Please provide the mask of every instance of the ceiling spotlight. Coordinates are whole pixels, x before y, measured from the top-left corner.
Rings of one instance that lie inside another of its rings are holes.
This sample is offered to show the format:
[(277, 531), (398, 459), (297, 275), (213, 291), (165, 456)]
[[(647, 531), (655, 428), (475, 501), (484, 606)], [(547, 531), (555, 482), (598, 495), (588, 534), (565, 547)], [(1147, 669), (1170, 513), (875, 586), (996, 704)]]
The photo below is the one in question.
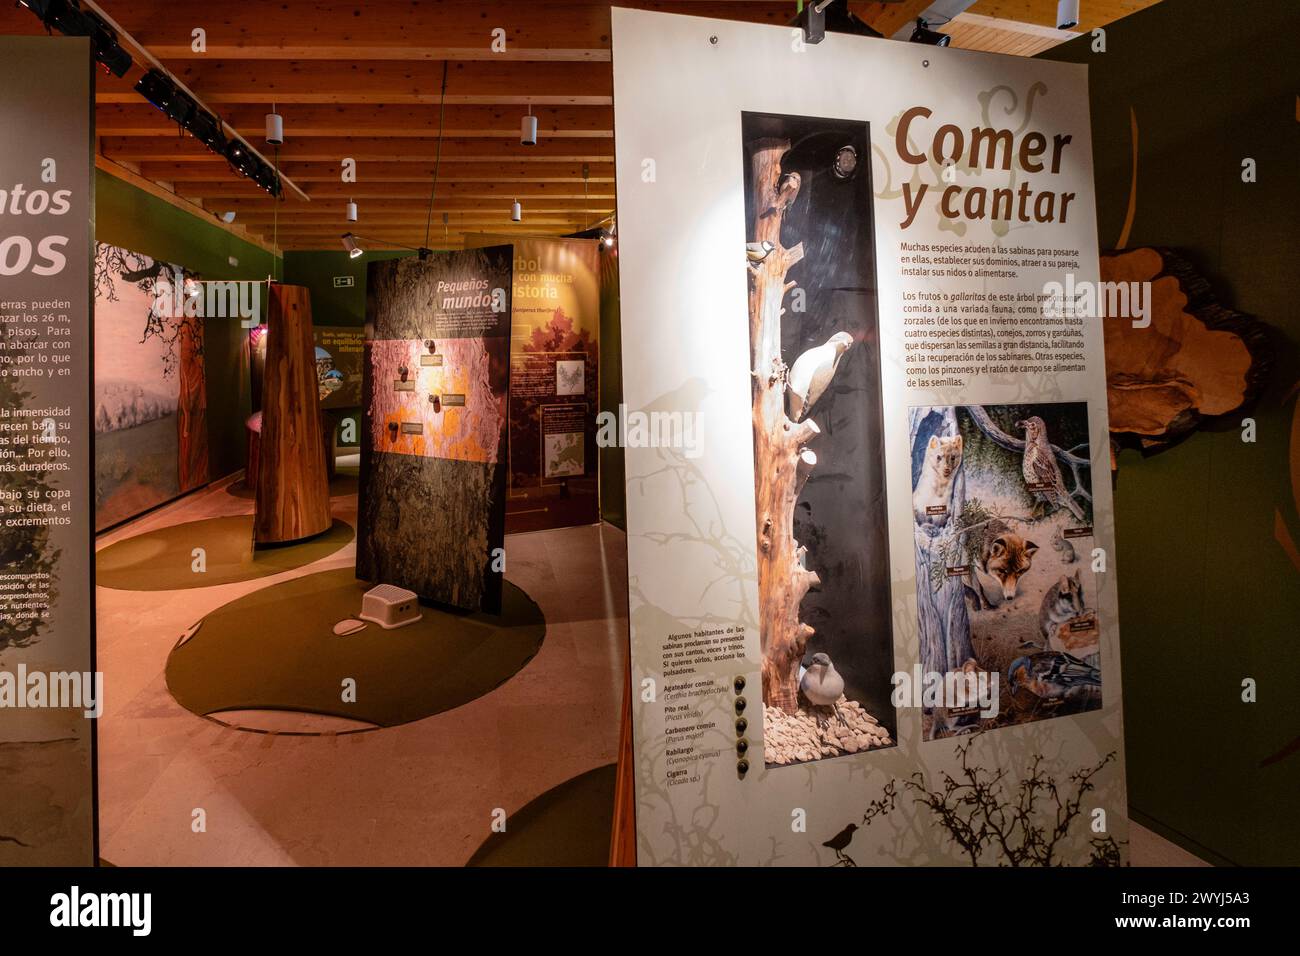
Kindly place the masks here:
[(613, 235), (607, 233), (602, 239), (603, 243), (606, 247), (612, 247), (615, 241)]
[(516, 200), (512, 203), (511, 212), (511, 220), (514, 222), (522, 222), (522, 205)]
[(233, 223), (237, 215), (236, 211), (231, 210), (221, 213), (219, 218), (224, 222), (228, 224)]
[(273, 105), (273, 111), (265, 115), (265, 138), (267, 143), (273, 146), (281, 146), (284, 141), (283, 117), (275, 111)]
[(110, 73), (118, 77), (124, 76), (133, 64), (131, 57), (118, 43), (116, 32), (97, 14), (82, 9), (76, 0), (21, 0), (21, 5), (28, 8), (41, 19), (48, 29), (55, 29), (67, 36), (88, 37), (96, 60)]
[(357, 204), (353, 201), (349, 201), (346, 205), (346, 220), (349, 222), (356, 222), (358, 219), (358, 209)]
[(231, 140), (227, 145), (224, 151), (225, 157), (238, 172), (245, 176), (251, 177), (256, 169), (258, 161), (244, 143), (238, 140)]
[(208, 148), (216, 152), (223, 152), (226, 147), (227, 141), (221, 122), (216, 116), (202, 109), (196, 109), (183, 124), (184, 128)]
[(352, 233), (349, 232), (342, 235), (341, 239), (343, 246), (347, 252), (350, 259), (356, 259), (362, 255), (363, 251), (356, 241)]
[(193, 99), (176, 87), (174, 83), (165, 73), (155, 68), (146, 72), (136, 84), (135, 90), (162, 112), (169, 120), (183, 126), (190, 121), (197, 109), (197, 105)]
[(1079, 21), (1079, 0), (1058, 0), (1057, 9), (1057, 23), (1058, 29), (1067, 29), (1077, 26)]
[(923, 18), (917, 18), (914, 31), (909, 39), (909, 42), (946, 47), (951, 43), (951, 36), (928, 28), (927, 21)]
[(521, 145), (530, 146), (536, 146), (538, 139), (538, 118), (532, 115), (530, 103), (528, 114), (521, 119)]

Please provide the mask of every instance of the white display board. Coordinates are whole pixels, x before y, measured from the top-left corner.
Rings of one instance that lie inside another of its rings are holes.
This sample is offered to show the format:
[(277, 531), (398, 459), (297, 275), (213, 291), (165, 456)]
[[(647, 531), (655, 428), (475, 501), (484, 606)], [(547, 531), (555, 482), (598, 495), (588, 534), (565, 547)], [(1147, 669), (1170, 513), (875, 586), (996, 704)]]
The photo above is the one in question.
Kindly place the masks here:
[(1119, 648), (1102, 329), (1093, 302), (1098, 265), (1086, 69), (1073, 65), (837, 35), (808, 47), (795, 29), (613, 9), (613, 28), (627, 506), (638, 861), (643, 864), (830, 865), (1120, 863), (1127, 848)]

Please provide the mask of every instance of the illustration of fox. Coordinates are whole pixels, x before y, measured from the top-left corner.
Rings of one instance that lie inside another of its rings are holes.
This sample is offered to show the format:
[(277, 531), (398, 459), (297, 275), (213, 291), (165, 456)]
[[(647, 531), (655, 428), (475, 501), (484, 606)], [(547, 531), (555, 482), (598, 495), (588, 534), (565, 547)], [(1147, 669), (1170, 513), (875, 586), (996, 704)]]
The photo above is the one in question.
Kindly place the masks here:
[(913, 494), (914, 517), (917, 525), (931, 525), (942, 526), (948, 522), (955, 476), (962, 464), (963, 440), (960, 435), (946, 437), (932, 436), (927, 446), (923, 463)]
[(1016, 597), (1019, 580), (1031, 569), (1034, 554), (1039, 550), (1035, 543), (1012, 531), (1006, 523), (994, 518), (986, 526), (980, 549), (978, 568), (988, 580), (988, 585), (1001, 590), (1000, 600), (996, 593), (991, 601), (978, 572), (973, 575), (970, 588), (976, 600), (976, 610), (993, 608), (995, 601), (999, 604), (1011, 601)]

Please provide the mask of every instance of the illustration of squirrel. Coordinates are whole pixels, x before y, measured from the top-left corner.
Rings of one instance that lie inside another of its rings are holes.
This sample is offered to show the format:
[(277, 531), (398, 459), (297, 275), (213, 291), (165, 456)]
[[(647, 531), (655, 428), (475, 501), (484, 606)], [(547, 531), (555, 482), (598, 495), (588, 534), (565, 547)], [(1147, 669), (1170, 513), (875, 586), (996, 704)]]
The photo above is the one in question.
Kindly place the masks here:
[(960, 435), (946, 437), (932, 436), (927, 446), (923, 464), (913, 494), (913, 504), (915, 520), (918, 525), (944, 525), (948, 521), (955, 475), (962, 465), (963, 440)]
[(1076, 559), (1076, 554), (1072, 544), (1064, 537), (1062, 529), (1058, 528), (1053, 535), (1051, 542), (1054, 549), (1061, 555), (1061, 559), (1064, 564), (1073, 563)]

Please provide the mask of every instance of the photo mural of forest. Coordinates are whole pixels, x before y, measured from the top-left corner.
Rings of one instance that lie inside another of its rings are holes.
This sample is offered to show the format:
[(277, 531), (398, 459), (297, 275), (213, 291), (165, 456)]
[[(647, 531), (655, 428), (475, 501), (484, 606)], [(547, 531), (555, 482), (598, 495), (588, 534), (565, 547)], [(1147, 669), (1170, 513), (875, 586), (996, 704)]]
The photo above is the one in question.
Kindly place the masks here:
[(95, 371), (94, 394), (96, 531), (111, 527), (208, 481), (208, 462), (203, 347), (203, 318), (176, 308), (175, 279), (186, 274), (179, 268), (115, 246), (97, 243), (95, 261)]

